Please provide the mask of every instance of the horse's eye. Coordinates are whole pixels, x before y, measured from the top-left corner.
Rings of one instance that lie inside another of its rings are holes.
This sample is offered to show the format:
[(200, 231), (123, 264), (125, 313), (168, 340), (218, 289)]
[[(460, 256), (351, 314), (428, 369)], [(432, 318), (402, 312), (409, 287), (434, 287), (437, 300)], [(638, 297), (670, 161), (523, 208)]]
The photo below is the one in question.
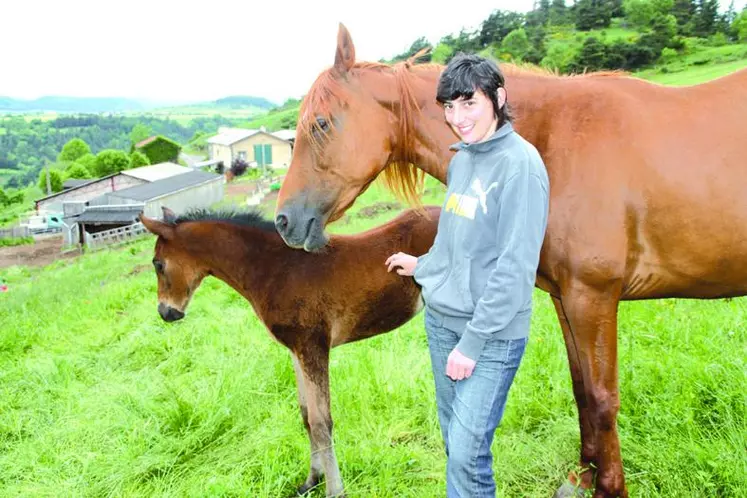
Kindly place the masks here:
[(325, 133), (329, 131), (330, 127), (328, 122), (325, 118), (321, 117), (317, 117), (316, 120), (317, 125), (320, 130)]
[(164, 267), (164, 265), (162, 261), (154, 259), (153, 262), (154, 267), (157, 273), (163, 273)]

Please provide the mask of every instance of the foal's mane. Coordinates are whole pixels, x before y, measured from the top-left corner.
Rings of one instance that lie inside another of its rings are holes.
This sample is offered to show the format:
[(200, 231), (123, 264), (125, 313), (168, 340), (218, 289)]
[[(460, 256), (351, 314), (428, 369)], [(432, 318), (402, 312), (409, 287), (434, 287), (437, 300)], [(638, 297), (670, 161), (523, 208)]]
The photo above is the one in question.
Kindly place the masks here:
[(276, 230), (274, 223), (264, 218), (261, 212), (257, 211), (242, 211), (230, 209), (193, 209), (178, 217), (174, 220), (174, 224), (177, 225), (188, 222), (196, 222), (211, 221), (232, 223), (240, 226), (257, 228), (263, 231), (275, 232)]

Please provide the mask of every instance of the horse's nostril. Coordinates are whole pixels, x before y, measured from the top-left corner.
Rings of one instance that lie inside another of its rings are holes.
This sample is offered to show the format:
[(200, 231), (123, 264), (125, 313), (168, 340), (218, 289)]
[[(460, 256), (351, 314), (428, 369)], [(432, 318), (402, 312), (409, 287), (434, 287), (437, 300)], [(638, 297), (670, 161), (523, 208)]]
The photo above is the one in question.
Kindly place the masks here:
[(275, 221), (276, 228), (280, 231), (283, 232), (287, 229), (289, 222), (288, 218), (286, 215), (282, 214), (278, 214)]

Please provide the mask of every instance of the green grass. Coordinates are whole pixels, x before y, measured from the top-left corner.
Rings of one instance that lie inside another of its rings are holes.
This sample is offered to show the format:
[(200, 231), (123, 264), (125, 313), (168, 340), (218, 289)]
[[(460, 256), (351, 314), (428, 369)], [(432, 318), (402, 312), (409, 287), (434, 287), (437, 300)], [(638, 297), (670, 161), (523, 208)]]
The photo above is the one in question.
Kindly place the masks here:
[(26, 237), (6, 238), (0, 238), (0, 247), (8, 247), (22, 245), (28, 245), (34, 243), (34, 238), (30, 236)]
[[(100, 251), (38, 269), (14, 267), (0, 271), (11, 291), (0, 295), (0, 397), (0, 496), (143, 496), (174, 497), (231, 496), (272, 497), (288, 495), (305, 476), (308, 463), (308, 444), (296, 403), (295, 382), (288, 352), (273, 342), (245, 300), (221, 281), (208, 278), (197, 292), (184, 321), (165, 324), (156, 313), (156, 280), (150, 264), (154, 239), (150, 238), (119, 249)], [(619, 329), (621, 404), (619, 428), (630, 494), (637, 497), (743, 496), (747, 490), (745, 412), (745, 355), (747, 343), (747, 299), (725, 301), (664, 300), (621, 304)], [(334, 350), (330, 370), (336, 449), (349, 496), (421, 498), (444, 495), (444, 466), (422, 315), (397, 331)], [(578, 431), (564, 346), (549, 297), (537, 290), (531, 339), (493, 447), (499, 497), (550, 496), (577, 459)], [(368, 218), (364, 209), (397, 201), (375, 183), (331, 230), (336, 233), (357, 232), (396, 216), (396, 209)], [(429, 180), (425, 203), (440, 203), (444, 188)]]

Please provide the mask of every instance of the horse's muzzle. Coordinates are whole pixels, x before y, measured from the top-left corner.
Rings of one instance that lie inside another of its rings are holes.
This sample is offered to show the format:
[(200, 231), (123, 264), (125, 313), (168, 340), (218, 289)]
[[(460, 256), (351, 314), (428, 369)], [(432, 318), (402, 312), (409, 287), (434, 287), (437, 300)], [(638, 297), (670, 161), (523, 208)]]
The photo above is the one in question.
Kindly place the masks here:
[(185, 316), (184, 312), (178, 310), (163, 303), (159, 303), (158, 307), (158, 311), (163, 320), (167, 322), (171, 322), (176, 321), (181, 319)]
[(313, 252), (322, 248), (327, 244), (328, 239), (324, 232), (324, 217), (317, 209), (305, 207), (296, 203), (286, 203), (277, 213), (275, 221), (276, 229), (288, 246), (294, 248), (302, 248), (308, 252)]

